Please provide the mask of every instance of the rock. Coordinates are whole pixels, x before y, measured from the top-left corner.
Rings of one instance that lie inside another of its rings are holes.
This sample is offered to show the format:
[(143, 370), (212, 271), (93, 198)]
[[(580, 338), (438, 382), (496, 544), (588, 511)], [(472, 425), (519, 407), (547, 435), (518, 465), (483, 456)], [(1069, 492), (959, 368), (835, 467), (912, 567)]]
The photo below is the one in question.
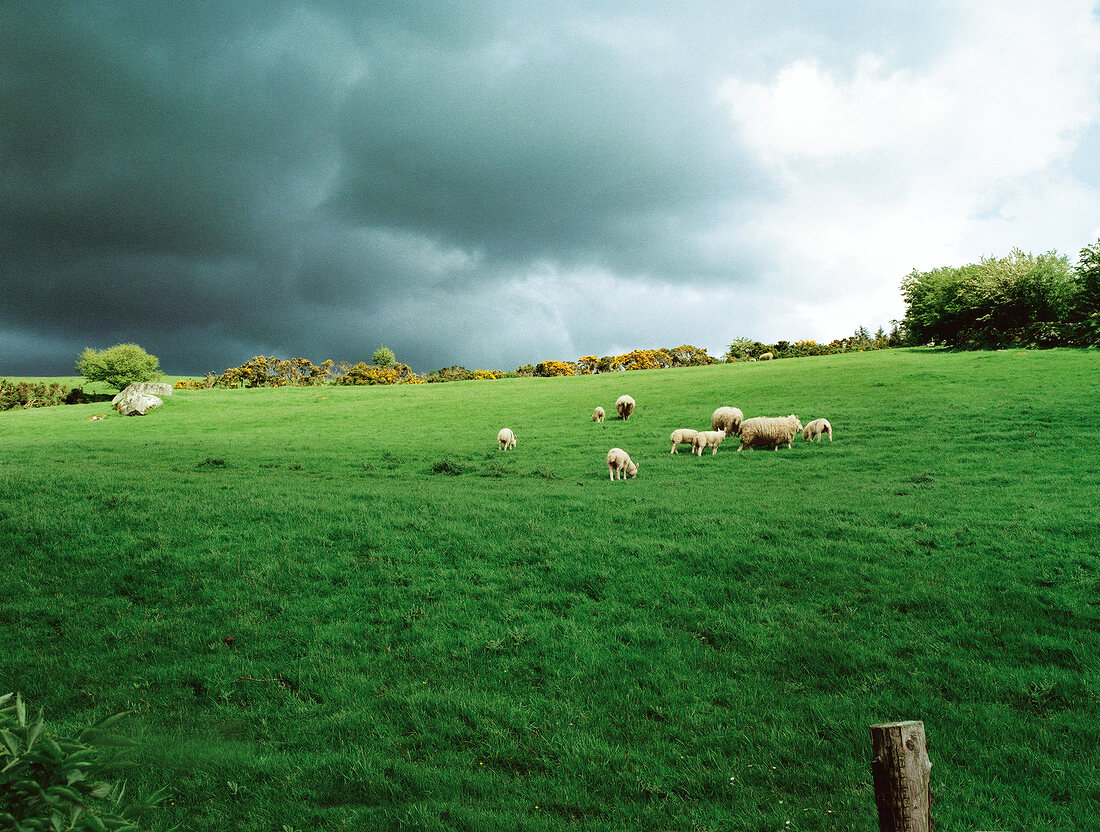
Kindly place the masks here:
[(118, 411), (121, 415), (144, 415), (148, 411), (163, 404), (163, 400), (152, 394), (138, 392), (130, 394), (126, 397), (121, 399), (115, 406)]
[(167, 383), (149, 382), (133, 382), (112, 399), (112, 405), (117, 407), (118, 403), (123, 399), (128, 396), (135, 393), (142, 393), (160, 397), (172, 395), (173, 390), (171, 385)]

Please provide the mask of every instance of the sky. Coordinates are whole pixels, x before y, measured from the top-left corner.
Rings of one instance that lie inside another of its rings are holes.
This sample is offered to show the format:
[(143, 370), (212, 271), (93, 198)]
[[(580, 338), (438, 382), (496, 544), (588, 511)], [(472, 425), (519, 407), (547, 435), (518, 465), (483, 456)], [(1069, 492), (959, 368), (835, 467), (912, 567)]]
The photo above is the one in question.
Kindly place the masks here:
[(899, 284), (908, 273), (1024, 251), (1076, 254), (1100, 238), (1100, 9), (1091, 0), (712, 2), (471, 0), (144, 2), (42, 2), (6, 3), (0, 33), (0, 375), (70, 375), (82, 349), (138, 342), (172, 375), (216, 373), (260, 355), (367, 362), (381, 344), (419, 372), (458, 364), (483, 370), (691, 343), (719, 357), (733, 339), (827, 341), (904, 317)]

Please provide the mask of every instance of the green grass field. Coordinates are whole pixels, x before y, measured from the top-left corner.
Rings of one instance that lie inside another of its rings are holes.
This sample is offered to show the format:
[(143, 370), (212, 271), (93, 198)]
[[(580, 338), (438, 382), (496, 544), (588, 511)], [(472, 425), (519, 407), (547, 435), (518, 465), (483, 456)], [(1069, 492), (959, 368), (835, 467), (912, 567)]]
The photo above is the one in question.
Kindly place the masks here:
[[(119, 418), (105, 403), (0, 413), (0, 635), (0, 693), (17, 689), (59, 729), (74, 730), (122, 709), (136, 712), (120, 726), (144, 741), (135, 784), (171, 790), (155, 825), (193, 830), (865, 830), (875, 828), (868, 725), (921, 718), (928, 734), (937, 830), (1092, 828), (1100, 810), (1100, 351), (965, 353), (893, 351), (664, 371), (397, 387), (179, 391), (147, 417)], [(708, 427), (711, 410), (726, 403), (755, 414), (830, 418), (836, 441), (738, 455), (736, 437), (701, 458), (667, 452), (673, 428)], [(610, 483), (604, 457), (613, 445), (626, 449), (641, 468), (635, 480)], [(614, 400), (626, 392), (639, 403), (628, 423), (614, 417)], [(505, 425), (517, 432), (518, 448), (498, 453), (495, 433)], [(610, 413), (603, 425), (588, 419), (597, 404)]]

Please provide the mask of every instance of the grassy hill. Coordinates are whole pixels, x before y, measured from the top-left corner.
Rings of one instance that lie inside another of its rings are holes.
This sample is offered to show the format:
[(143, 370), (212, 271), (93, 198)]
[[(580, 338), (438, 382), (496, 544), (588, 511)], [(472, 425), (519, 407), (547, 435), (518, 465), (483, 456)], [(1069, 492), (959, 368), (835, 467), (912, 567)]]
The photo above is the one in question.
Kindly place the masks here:
[[(100, 404), (0, 413), (0, 634), (0, 693), (18, 689), (60, 727), (79, 728), (122, 708), (136, 711), (123, 726), (146, 742), (135, 782), (172, 791), (157, 824), (195, 830), (421, 829), (426, 830), (863, 830), (875, 827), (868, 725), (902, 719), (924, 719), (933, 763), (934, 818), (939, 829), (1084, 829), (1094, 823), (1100, 803), (1100, 454), (1100, 351), (964, 353), (894, 351), (628, 374), (396, 387), (179, 391), (145, 418), (121, 418)], [(701, 458), (667, 452), (673, 428), (708, 427), (712, 409), (727, 403), (751, 415), (826, 416), (834, 426), (835, 442), (737, 454), (736, 437)], [(613, 445), (626, 449), (641, 468), (637, 480), (610, 483), (604, 459)], [(518, 448), (498, 453), (495, 433), (505, 425), (517, 432)], [(628, 423), (611, 415), (622, 392), (638, 400)], [(609, 410), (603, 425), (588, 419), (596, 404)]]

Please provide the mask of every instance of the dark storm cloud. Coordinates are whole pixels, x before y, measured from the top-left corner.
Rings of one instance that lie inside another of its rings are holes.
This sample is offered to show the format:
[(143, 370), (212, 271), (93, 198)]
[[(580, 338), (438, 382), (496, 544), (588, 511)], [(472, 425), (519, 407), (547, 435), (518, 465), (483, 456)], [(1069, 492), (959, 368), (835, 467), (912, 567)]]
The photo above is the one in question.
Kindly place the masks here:
[(154, 3), (106, 1), (7, 4), (0, 43), (0, 374), (68, 373), (80, 348), (137, 340), (171, 372), (193, 373), (235, 365), (258, 353), (361, 360), (383, 341), (420, 370), (457, 362), (494, 367), (624, 348), (730, 338), (773, 313), (781, 292), (765, 284), (808, 281), (796, 256), (784, 276), (774, 265), (777, 232), (759, 217), (787, 197), (798, 177), (745, 144), (720, 89), (745, 89), (757, 96), (800, 53), (848, 66), (872, 43), (876, 54), (918, 67), (935, 61), (944, 44), (924, 37), (947, 25), (942, 14), (915, 14), (907, 4), (807, 3), (782, 13), (758, 3), (323, 2)]

